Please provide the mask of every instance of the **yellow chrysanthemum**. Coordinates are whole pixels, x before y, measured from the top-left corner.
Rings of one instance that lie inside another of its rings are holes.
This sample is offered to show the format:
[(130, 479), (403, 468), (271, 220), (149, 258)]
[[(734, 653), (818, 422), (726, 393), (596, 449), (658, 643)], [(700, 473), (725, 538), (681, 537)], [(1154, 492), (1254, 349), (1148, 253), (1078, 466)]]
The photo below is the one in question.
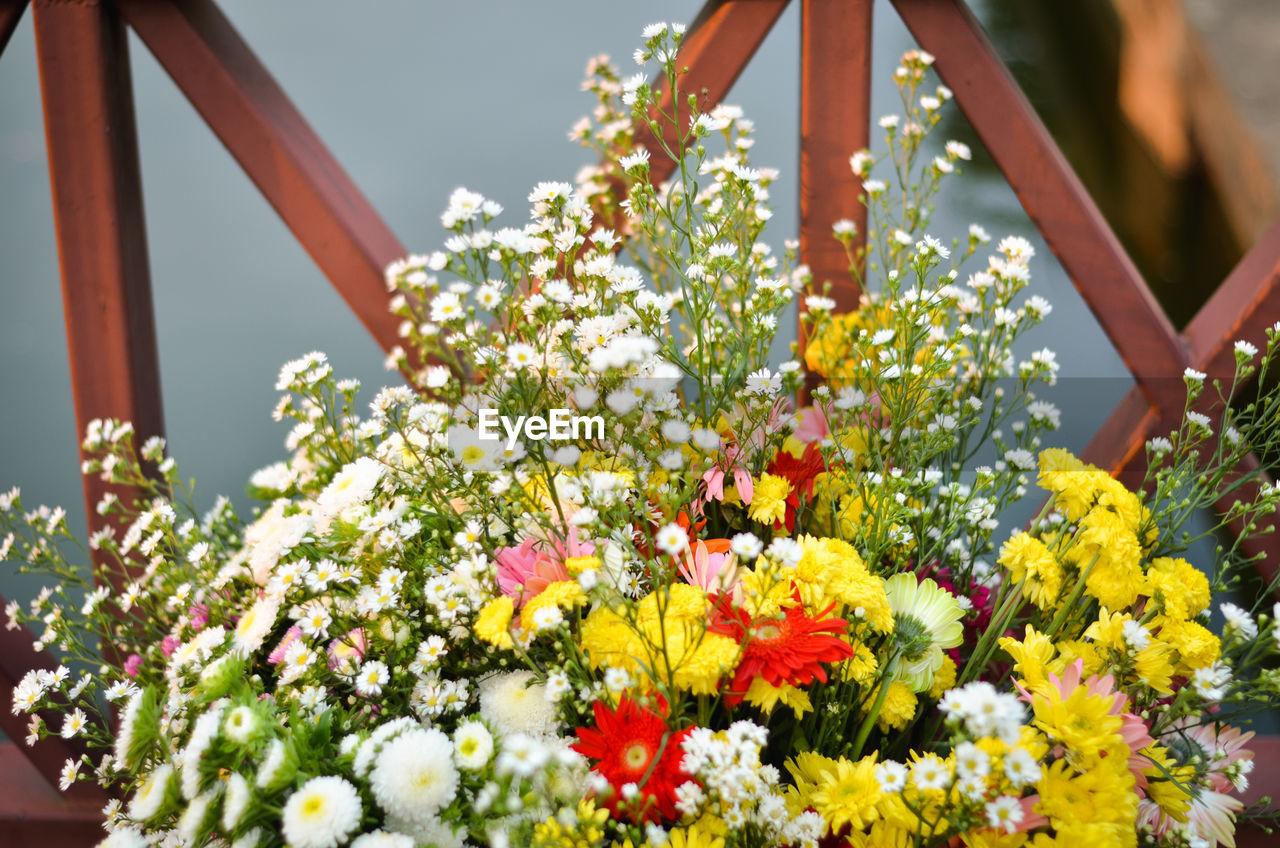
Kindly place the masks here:
[(860, 684), (865, 685), (870, 683), (879, 667), (878, 659), (873, 651), (865, 644), (859, 641), (853, 641), (851, 644), (855, 653), (847, 659), (840, 662), (837, 667), (845, 678)]
[(1118, 514), (1108, 509), (1097, 508), (1092, 510), (1081, 520), (1076, 542), (1066, 551), (1065, 556), (1087, 572), (1085, 592), (1110, 609), (1124, 609), (1132, 606), (1148, 588), (1141, 566), (1141, 550), (1136, 537)]
[(1158, 617), (1153, 623), (1159, 624), (1157, 639), (1177, 652), (1178, 657), (1175, 669), (1178, 674), (1188, 676), (1195, 671), (1213, 664), (1220, 657), (1221, 645), (1219, 638), (1197, 622)]
[(755, 483), (747, 515), (753, 520), (766, 525), (771, 525), (785, 519), (786, 511), (786, 499), (791, 493), (791, 483), (784, 478), (776, 475), (764, 473)]
[[(593, 799), (587, 799), (579, 802), (576, 809), (567, 811), (573, 813), (562, 817), (552, 816), (535, 826), (531, 845), (535, 848), (594, 848), (602, 843), (605, 835), (604, 826), (608, 818), (608, 810), (604, 808), (597, 809)], [(566, 825), (565, 820), (572, 821), (573, 825)]]
[(1137, 652), (1133, 657), (1134, 674), (1143, 683), (1161, 694), (1172, 694), (1171, 682), (1175, 669), (1175, 653), (1170, 646), (1154, 639), (1148, 646)]
[(752, 681), (744, 697), (745, 701), (760, 710), (768, 716), (779, 703), (790, 708), (797, 718), (813, 710), (808, 693), (794, 686), (785, 683), (782, 687), (775, 687), (762, 677), (756, 677)]
[(965, 848), (1019, 848), (1028, 844), (1029, 834), (1019, 832), (1009, 833), (986, 826), (984, 821), (983, 827), (960, 834)]
[[(882, 732), (905, 728), (915, 714), (917, 706), (917, 697), (910, 687), (898, 680), (890, 683), (881, 709), (876, 719), (877, 725)], [(873, 705), (879, 693), (878, 689), (870, 696), (869, 703)]]
[(704, 634), (694, 643), (678, 644), (678, 640), (669, 638), (667, 642), (667, 663), (672, 672), (672, 681), (676, 687), (698, 695), (717, 695), (720, 679), (733, 670), (740, 655), (740, 647), (733, 638), (717, 634)]
[(606, 607), (599, 607), (591, 612), (584, 621), (580, 631), (580, 642), (593, 669), (604, 666), (619, 668), (632, 672), (637, 669), (639, 660), (647, 662), (647, 652), (639, 635), (621, 615)]
[(1046, 635), (1039, 633), (1029, 623), (1025, 628), (1024, 639), (1020, 641), (1013, 637), (1001, 637), (998, 641), (999, 647), (1007, 653), (1014, 661), (1014, 672), (1021, 677), (1027, 686), (1034, 687), (1044, 682), (1046, 665), (1052, 660), (1056, 652), (1053, 642)]
[(1062, 590), (1062, 568), (1057, 559), (1042, 542), (1022, 531), (1010, 538), (1001, 548), (999, 563), (1009, 571), (1010, 579), (1015, 583), (1022, 583), (1022, 594), (1040, 609), (1049, 609), (1054, 606)]
[(1207, 608), (1210, 601), (1210, 589), (1208, 580), (1205, 574), (1185, 560), (1178, 558), (1161, 557), (1152, 561), (1147, 573), (1150, 594), (1166, 616), (1178, 619), (1190, 619)]
[(854, 763), (844, 759), (837, 760), (832, 768), (824, 769), (811, 796), (811, 802), (815, 810), (827, 823), (832, 832), (838, 832), (847, 825), (856, 831), (865, 828), (876, 816), (875, 808), (882, 795), (875, 773), (876, 755), (869, 755)]
[(639, 602), (633, 624), (616, 611), (601, 607), (589, 614), (581, 629), (581, 643), (593, 668), (604, 666), (617, 667), (634, 672), (643, 664), (660, 681), (697, 694), (715, 694), (721, 678), (734, 667), (741, 652), (737, 642), (730, 637), (706, 632), (707, 597), (701, 590), (688, 584), (674, 584), (655, 591)]
[(579, 557), (569, 557), (565, 559), (565, 566), (566, 570), (571, 577), (576, 577), (586, 570), (599, 570), (601, 567), (601, 562), (599, 558), (594, 556), (581, 556)]
[(1104, 604), (1099, 613), (1098, 619), (1089, 625), (1084, 632), (1085, 637), (1092, 640), (1101, 647), (1111, 651), (1123, 653), (1127, 650), (1124, 634), (1124, 624), (1132, 620), (1132, 616), (1128, 613), (1111, 613)]
[(792, 576), (810, 613), (820, 612), (833, 602), (841, 606), (844, 614), (851, 622), (866, 621), (876, 632), (887, 633), (893, 630), (893, 616), (883, 580), (870, 573), (860, 555), (852, 545), (840, 539), (801, 536), (797, 540), (801, 546), (801, 557)]
[(697, 823), (687, 828), (673, 828), (669, 833), (665, 844), (666, 848), (724, 848), (725, 840), (723, 836), (714, 834), (702, 829)]
[(514, 603), (510, 597), (502, 596), (490, 601), (482, 608), (474, 623), (474, 630), (478, 638), (495, 647), (509, 649), (513, 647), (514, 643), (508, 630), (514, 613)]
[(1148, 778), (1147, 795), (1165, 813), (1177, 822), (1186, 822), (1192, 796), (1188, 788), (1195, 776), (1195, 768), (1190, 765), (1179, 765), (1169, 753), (1167, 748), (1160, 745), (1151, 745), (1140, 752), (1152, 761), (1152, 767), (1143, 770), (1143, 774)]
[(555, 581), (522, 607), (520, 618), (521, 627), (528, 632), (534, 629), (534, 615), (541, 609), (554, 606), (567, 611), (586, 604), (587, 599), (577, 581)]
[(1057, 760), (1045, 769), (1036, 786), (1040, 800), (1033, 810), (1047, 816), (1061, 839), (1070, 838), (1066, 844), (1115, 846), (1119, 848), (1130, 848), (1136, 844), (1136, 830), (1134, 826), (1137, 810), (1138, 797), (1134, 789), (1134, 779), (1127, 769), (1125, 756), (1102, 760), (1078, 771), (1065, 758)]
[(1083, 673), (1087, 675), (1099, 673), (1106, 660), (1106, 655), (1100, 651), (1095, 643), (1082, 639), (1059, 639), (1054, 645), (1059, 653), (1046, 667), (1048, 671), (1061, 675), (1065, 669), (1077, 660), (1081, 660)]
[(1116, 754), (1122, 747), (1126, 751), (1120, 760), (1127, 758), (1127, 745), (1119, 734), (1124, 722), (1120, 716), (1112, 714), (1114, 700), (1110, 695), (1091, 694), (1086, 686), (1077, 686), (1065, 698), (1056, 685), (1045, 683), (1033, 688), (1032, 706), (1035, 726), (1058, 742), (1089, 762)]
[(944, 655), (942, 666), (935, 673), (933, 683), (927, 694), (929, 698), (937, 700), (947, 691), (955, 686), (957, 671), (956, 662), (948, 655)]

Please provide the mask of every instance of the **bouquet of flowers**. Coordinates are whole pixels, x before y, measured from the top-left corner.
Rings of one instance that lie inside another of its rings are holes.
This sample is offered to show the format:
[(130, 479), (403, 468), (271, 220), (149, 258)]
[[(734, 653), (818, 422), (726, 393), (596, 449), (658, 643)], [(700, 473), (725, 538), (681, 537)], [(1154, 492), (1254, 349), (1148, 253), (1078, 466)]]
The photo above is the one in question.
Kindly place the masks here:
[[(30, 605), (7, 610), (64, 664), (30, 673), (16, 689), (13, 710), (31, 714), (29, 744), (53, 734), (83, 740), (91, 754), (67, 762), (63, 785), (92, 778), (113, 789), (104, 844), (319, 848), (495, 845), (729, 848), (736, 846), (1230, 846), (1252, 763), (1246, 714), (1279, 690), (1277, 616), (1222, 603), (1223, 627), (1210, 627), (1210, 601), (1252, 571), (1238, 544), (1219, 546), (1213, 562), (1188, 563), (1189, 517), (1238, 486), (1248, 451), (1274, 456), (1280, 396), (1266, 391), (1280, 330), (1268, 330), (1264, 351), (1239, 343), (1235, 380), (1260, 386), (1251, 402), (1228, 407), (1222, 386), (1189, 371), (1183, 426), (1146, 446), (1152, 470), (1138, 492), (1044, 441), (1061, 414), (1035, 393), (1059, 368), (1049, 349), (1019, 359), (1014, 346), (1051, 308), (1041, 296), (1025, 296), (1033, 250), (1022, 238), (992, 241), (979, 226), (948, 244), (927, 234), (933, 198), (970, 151), (929, 141), (950, 92), (927, 84), (930, 56), (912, 50), (895, 73), (904, 113), (883, 119), (885, 151), (852, 154), (870, 218), (864, 248), (849, 221), (833, 227), (866, 294), (857, 310), (842, 315), (788, 246), (779, 254), (762, 241), (774, 172), (751, 164), (752, 124), (731, 106), (686, 116), (677, 57), (682, 27), (653, 25), (634, 56), (663, 86), (593, 59), (587, 76), (597, 106), (570, 134), (602, 157), (571, 183), (537, 184), (526, 224), (500, 228), (498, 204), (461, 188), (448, 200), (443, 250), (398, 261), (386, 271), (406, 348), (392, 356), (414, 384), (381, 389), (362, 416), (354, 381), (339, 380), (318, 352), (283, 366), (275, 418), (289, 421), (288, 458), (253, 474), (249, 492), (263, 504), (244, 520), (224, 498), (201, 516), (160, 439), (136, 446), (127, 422), (94, 422), (84, 470), (139, 494), (104, 498), (97, 511), (115, 520), (78, 552), (61, 510), (24, 510), (16, 491), (4, 496), (0, 551), (56, 578)], [(1280, 499), (1267, 485), (1222, 518), (1257, 534)], [(780, 321), (799, 302), (805, 342), (780, 364), (770, 358)], [(1023, 530), (1000, 522), (1022, 497), (1045, 500)], [(650, 157), (674, 159), (673, 177), (652, 185)]]

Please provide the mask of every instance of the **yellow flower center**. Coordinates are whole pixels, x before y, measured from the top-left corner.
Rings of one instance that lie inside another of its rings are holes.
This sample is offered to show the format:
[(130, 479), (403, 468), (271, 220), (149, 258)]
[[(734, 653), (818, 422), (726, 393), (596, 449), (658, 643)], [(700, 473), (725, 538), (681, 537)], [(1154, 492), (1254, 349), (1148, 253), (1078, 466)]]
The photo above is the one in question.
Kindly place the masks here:
[(645, 745), (637, 742), (629, 747), (624, 754), (624, 758), (627, 765), (632, 769), (639, 769), (647, 764), (649, 760), (649, 751)]

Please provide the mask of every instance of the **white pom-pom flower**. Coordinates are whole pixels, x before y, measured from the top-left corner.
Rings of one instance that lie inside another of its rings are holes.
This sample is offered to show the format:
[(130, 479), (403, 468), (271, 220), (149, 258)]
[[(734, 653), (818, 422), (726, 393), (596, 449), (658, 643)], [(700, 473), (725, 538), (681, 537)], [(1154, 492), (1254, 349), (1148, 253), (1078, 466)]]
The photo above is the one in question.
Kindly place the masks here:
[(444, 733), (433, 729), (413, 729), (402, 733), (383, 745), (370, 776), (370, 783), (375, 799), (388, 814), (405, 821), (422, 823), (433, 818), (438, 810), (453, 800), (458, 783), (458, 773), (453, 764), (453, 743)]

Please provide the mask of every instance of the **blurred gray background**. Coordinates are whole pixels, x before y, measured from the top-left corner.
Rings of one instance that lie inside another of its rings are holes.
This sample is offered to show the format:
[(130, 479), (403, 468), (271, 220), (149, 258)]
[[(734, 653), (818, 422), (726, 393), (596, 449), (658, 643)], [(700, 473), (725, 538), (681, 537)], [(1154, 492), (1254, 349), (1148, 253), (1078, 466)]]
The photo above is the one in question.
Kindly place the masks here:
[[(527, 191), (539, 180), (570, 180), (591, 155), (565, 139), (568, 128), (593, 105), (578, 89), (587, 58), (603, 51), (626, 69), (643, 25), (660, 20), (691, 21), (701, 4), (693, 0), (666, 0), (637, 4), (576, 1), (435, 3), (395, 0), (357, 4), (324, 0), (224, 0), (226, 14), (410, 250), (434, 250), (443, 238), (438, 217), (451, 190), (462, 184), (503, 202), (512, 225), (525, 220)], [(271, 422), (275, 376), (281, 363), (316, 348), (327, 352), (338, 375), (361, 378), (366, 402), (392, 376), (382, 369), (382, 354), (213, 135), (135, 37), (131, 45), (167, 433), (185, 476), (197, 478), (197, 504), (206, 508), (220, 492), (246, 506), (243, 488), (252, 471), (284, 456), (285, 426)], [(72, 528), (84, 527), (36, 64), (28, 14), (0, 62), (0, 488), (20, 485), (28, 508), (42, 502), (67, 506)], [(972, 220), (996, 235), (1020, 233), (1036, 244), (1032, 291), (1047, 296), (1056, 308), (1031, 343), (1057, 349), (1064, 377), (1054, 398), (1064, 410), (1060, 444), (1079, 451), (1131, 384), (1126, 371), (999, 175), (978, 162), (943, 195), (932, 229), (940, 237), (962, 236)], [(791, 6), (726, 100), (742, 105), (758, 126), (755, 163), (780, 168), (768, 238), (778, 248), (795, 234), (797, 201), (799, 4)], [(874, 109), (877, 114), (897, 110), (897, 96), (888, 76), (911, 39), (887, 3), (876, 8)], [(30, 592), (5, 570), (0, 592), (19, 598)], [(957, 110), (948, 132), (978, 147)]]

